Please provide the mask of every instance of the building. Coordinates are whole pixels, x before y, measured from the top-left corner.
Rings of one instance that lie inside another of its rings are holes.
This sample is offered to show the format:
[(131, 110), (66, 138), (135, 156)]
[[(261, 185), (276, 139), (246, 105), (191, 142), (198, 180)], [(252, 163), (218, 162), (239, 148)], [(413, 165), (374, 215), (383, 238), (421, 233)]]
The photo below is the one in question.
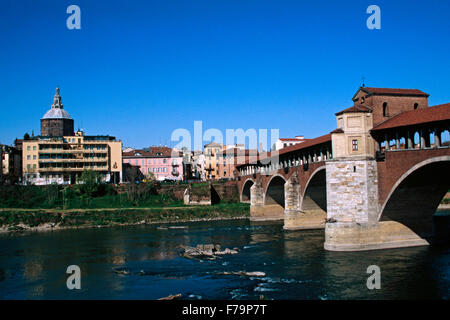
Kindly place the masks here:
[(218, 170), (222, 155), (223, 145), (224, 144), (212, 142), (204, 146), (205, 164), (206, 180), (215, 180), (219, 178), (219, 174)]
[(242, 147), (234, 147), (223, 149), (220, 159), (218, 163), (217, 178), (220, 179), (236, 179), (239, 173), (235, 167), (246, 162), (247, 161), (257, 159), (259, 152), (255, 149), (244, 149), (242, 144)]
[(21, 154), (20, 150), (15, 147), (10, 146), (6, 145), (0, 145), (0, 162), (1, 166), (0, 175), (0, 184), (15, 184), (21, 181), (21, 170), (22, 166), (21, 159)]
[(98, 172), (101, 176), (103, 181), (107, 182), (118, 183), (122, 181), (122, 142), (114, 137), (105, 135), (88, 136), (82, 131), (73, 132), (73, 121), (63, 108), (58, 87), (51, 108), (41, 120), (41, 136), (33, 137), (29, 140), (20, 140), (22, 151), (23, 183), (41, 185), (54, 183), (61, 184), (72, 184), (77, 182), (84, 170), (92, 170)]
[(308, 140), (303, 137), (305, 136), (302, 136), (298, 135), (300, 136), (295, 136), (295, 138), (280, 138), (275, 142), (273, 150), (278, 150), (307, 141), (305, 140)]
[(191, 151), (183, 150), (183, 180), (187, 181), (191, 180), (204, 181), (206, 180), (206, 161), (205, 156), (202, 151)]
[(192, 154), (192, 173), (193, 179), (204, 181), (206, 180), (206, 158), (202, 151), (193, 151)]
[(183, 180), (183, 161), (182, 152), (176, 151), (168, 147), (150, 147), (143, 149), (134, 149), (122, 154), (124, 164), (128, 164), (140, 167), (140, 171), (145, 177), (149, 178), (153, 177), (158, 180)]

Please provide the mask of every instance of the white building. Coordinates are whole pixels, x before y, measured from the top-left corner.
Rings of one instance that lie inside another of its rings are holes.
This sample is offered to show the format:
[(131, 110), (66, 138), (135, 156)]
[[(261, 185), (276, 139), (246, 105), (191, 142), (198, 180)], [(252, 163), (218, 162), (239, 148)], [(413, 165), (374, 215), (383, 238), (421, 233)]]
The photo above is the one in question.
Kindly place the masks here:
[(295, 138), (279, 138), (275, 143), (275, 149), (273, 150), (277, 150), (301, 143), (307, 140), (307, 139), (304, 138), (304, 136), (295, 136)]

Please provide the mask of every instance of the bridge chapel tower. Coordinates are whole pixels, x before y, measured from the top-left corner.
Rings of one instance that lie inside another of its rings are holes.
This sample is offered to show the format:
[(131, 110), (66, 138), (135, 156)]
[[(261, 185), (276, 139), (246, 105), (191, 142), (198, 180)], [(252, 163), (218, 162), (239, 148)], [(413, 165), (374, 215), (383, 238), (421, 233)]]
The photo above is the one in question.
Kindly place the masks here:
[(348, 250), (369, 249), (377, 247), (376, 238), (380, 233), (374, 229), (379, 228), (378, 178), (376, 157), (376, 153), (382, 147), (371, 137), (370, 130), (375, 126), (402, 112), (428, 107), (428, 95), (419, 90), (411, 89), (392, 89), (360, 87), (352, 99), (354, 103), (353, 106), (336, 113), (337, 129), (331, 132), (333, 158), (326, 162), (327, 204), (327, 223), (325, 229), (325, 248), (329, 250)]

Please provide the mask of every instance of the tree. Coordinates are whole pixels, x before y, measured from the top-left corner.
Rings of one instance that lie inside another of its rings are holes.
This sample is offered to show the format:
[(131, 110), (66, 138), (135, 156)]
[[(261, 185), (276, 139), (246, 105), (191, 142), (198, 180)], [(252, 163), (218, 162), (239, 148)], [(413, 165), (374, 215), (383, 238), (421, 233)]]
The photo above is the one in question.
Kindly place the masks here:
[(82, 184), (80, 190), (81, 188), (82, 193), (85, 194), (90, 197), (93, 197), (98, 190), (99, 186), (102, 182), (101, 176), (100, 173), (92, 170), (83, 170), (83, 171), (79, 180)]
[(24, 136), (24, 140), (31, 140), (31, 138), (29, 134), (27, 133), (25, 133)]

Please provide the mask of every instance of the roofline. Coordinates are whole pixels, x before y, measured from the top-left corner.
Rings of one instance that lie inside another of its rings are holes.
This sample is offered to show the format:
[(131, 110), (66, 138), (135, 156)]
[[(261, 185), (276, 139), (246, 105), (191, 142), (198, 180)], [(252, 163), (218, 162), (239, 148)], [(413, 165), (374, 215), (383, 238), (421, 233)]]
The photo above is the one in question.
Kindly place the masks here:
[[(359, 106), (355, 105), (354, 106), (347, 108), (336, 113), (335, 112), (335, 116), (338, 116), (345, 113), (356, 113), (360, 112), (365, 113), (371, 113), (374, 111), (368, 106), (362, 106), (366, 108), (366, 110), (363, 110), (359, 109)], [(349, 111), (347, 110), (352, 108), (356, 108), (359, 110), (357, 111)]]
[[(384, 94), (374, 92), (370, 92), (370, 91), (366, 89), (369, 87), (359, 87), (358, 89), (352, 98), (353, 102), (354, 101), (356, 96), (360, 90), (364, 91), (368, 96), (376, 96), (374, 95), (383, 96), (406, 96), (421, 97), (426, 96), (424, 97), (429, 97), (429, 94), (424, 92), (423, 91), (423, 94), (416, 93), (418, 94), (406, 93), (382, 93)], [(379, 89), (394, 89), (392, 88), (376, 88)], [(399, 90), (409, 90), (407, 89), (406, 89), (396, 88)], [(417, 90), (419, 89), (408, 89), (410, 90)]]
[(370, 131), (371, 132), (385, 131), (397, 128), (403, 128), (411, 126), (415, 126), (424, 124), (428, 124), (436, 122), (445, 121), (449, 120), (448, 119), (440, 120), (434, 120), (421, 123), (417, 124), (407, 124), (389, 128), (380, 128), (383, 124), (407, 113), (415, 112), (420, 111), (429, 110), (436, 107), (450, 106), (450, 103), (446, 103), (442, 104), (431, 106), (424, 108), (406, 111), (407, 112), (400, 112), (385, 120), (381, 122), (376, 124)]
[[(331, 134), (329, 133), (315, 138), (309, 139), (309, 141), (291, 146), (277, 150), (273, 153), (277, 153), (277, 155), (272, 155), (272, 150), (270, 156), (263, 158), (258, 157), (257, 162), (255, 163), (251, 163), (247, 162), (242, 164), (236, 165), (236, 169), (246, 165), (254, 165), (260, 163), (261, 160), (266, 159), (271, 159), (277, 157), (281, 157), (281, 156), (292, 152), (296, 152), (301, 150), (303, 149), (314, 148), (315, 146), (331, 142)], [(312, 143), (311, 145), (311, 141), (315, 140), (319, 140), (317, 139), (325, 139), (325, 140), (319, 143)]]

